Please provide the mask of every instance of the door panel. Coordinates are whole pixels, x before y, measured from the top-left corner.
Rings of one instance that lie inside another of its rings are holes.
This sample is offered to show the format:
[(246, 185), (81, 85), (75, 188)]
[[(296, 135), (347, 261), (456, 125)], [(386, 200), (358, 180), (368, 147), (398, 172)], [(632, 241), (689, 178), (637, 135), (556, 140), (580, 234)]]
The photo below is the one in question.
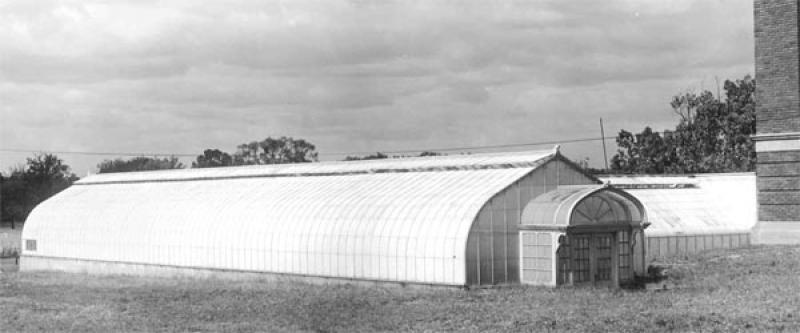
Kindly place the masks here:
[(573, 238), (572, 250), (573, 268), (573, 283), (580, 283), (591, 282), (591, 256), (590, 258), (591, 250), (591, 234), (583, 234), (581, 235), (575, 235)]
[(633, 279), (633, 260), (631, 238), (631, 231), (620, 231), (618, 234), (618, 244), (619, 280), (622, 282), (627, 282)]
[(613, 246), (613, 234), (603, 233), (601, 234), (593, 234), (594, 252), (595, 261), (594, 270), (594, 280), (595, 284), (610, 284), (612, 280), (613, 256), (612, 250)]

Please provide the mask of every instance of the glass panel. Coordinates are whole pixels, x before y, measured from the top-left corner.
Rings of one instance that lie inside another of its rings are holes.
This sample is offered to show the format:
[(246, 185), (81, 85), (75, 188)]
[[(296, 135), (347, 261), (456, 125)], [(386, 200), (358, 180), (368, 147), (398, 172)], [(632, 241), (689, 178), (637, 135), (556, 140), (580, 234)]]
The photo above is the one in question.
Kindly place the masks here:
[(611, 280), (612, 260), (612, 236), (609, 234), (598, 234), (595, 239), (596, 247), (596, 260), (597, 264), (596, 281), (607, 281)]
[(628, 223), (629, 218), (622, 203), (617, 202), (619, 196), (612, 196), (611, 193), (596, 193), (581, 201), (574, 210), (572, 215), (571, 224), (575, 225), (586, 224), (595, 224), (600, 223), (605, 224)]
[(494, 283), (493, 270), (492, 243), (492, 234), (487, 232), (480, 232), (478, 235), (479, 260), (480, 272), (480, 285), (486, 285)]
[(627, 281), (632, 279), (632, 258), (631, 237), (630, 232), (626, 231), (622, 231), (618, 233), (618, 244), (619, 266), (619, 281)]
[(574, 240), (573, 255), (574, 274), (573, 277), (575, 283), (586, 282), (591, 281), (590, 276), (590, 235), (577, 235)]
[(544, 284), (552, 283), (552, 276), (553, 272), (552, 265), (553, 255), (552, 251), (553, 247), (551, 233), (523, 233), (522, 257), (522, 280), (526, 282), (546, 283)]
[(558, 284), (563, 284), (568, 283), (570, 268), (569, 266), (571, 257), (570, 250), (569, 239), (563, 236), (562, 235), (564, 241), (560, 244), (557, 250), (557, 254)]
[(599, 222), (606, 223), (614, 223), (618, 221), (608, 201), (604, 200), (603, 201), (600, 206), (600, 208), (595, 219)]
[(609, 203), (611, 205), (616, 221), (623, 221), (627, 223), (631, 220), (627, 211), (627, 206), (626, 206), (613, 198), (610, 198)]
[(630, 216), (631, 221), (636, 222), (642, 222), (642, 213), (638, 207), (632, 202), (627, 198), (618, 194), (614, 193), (608, 193), (617, 199), (615, 201), (625, 206), (627, 211)]
[(570, 224), (574, 225), (579, 224), (590, 224), (591, 222), (591, 218), (586, 211), (586, 209), (583, 205), (579, 205), (574, 211), (572, 215)]

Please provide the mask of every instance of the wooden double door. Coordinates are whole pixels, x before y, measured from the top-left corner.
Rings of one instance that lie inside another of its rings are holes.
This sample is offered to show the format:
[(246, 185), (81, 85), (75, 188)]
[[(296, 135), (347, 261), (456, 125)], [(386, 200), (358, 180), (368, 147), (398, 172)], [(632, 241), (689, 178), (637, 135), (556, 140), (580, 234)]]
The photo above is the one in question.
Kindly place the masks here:
[(627, 280), (632, 278), (632, 253), (630, 245), (630, 231), (614, 231), (612, 232), (587, 232), (569, 233), (568, 238), (568, 244), (563, 244), (559, 250), (558, 263), (561, 283), (569, 283), (577, 285), (618, 286), (621, 280)]

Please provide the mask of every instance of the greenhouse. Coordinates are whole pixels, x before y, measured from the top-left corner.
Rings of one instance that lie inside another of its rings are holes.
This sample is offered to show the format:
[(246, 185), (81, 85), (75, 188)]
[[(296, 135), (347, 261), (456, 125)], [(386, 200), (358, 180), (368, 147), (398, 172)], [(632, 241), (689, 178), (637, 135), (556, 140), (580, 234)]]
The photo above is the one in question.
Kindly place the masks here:
[(618, 175), (601, 177), (601, 180), (626, 191), (637, 198), (644, 206), (648, 213), (648, 221), (652, 224), (647, 230), (647, 255), (652, 259), (669, 256), (691, 254), (713, 249), (745, 247), (753, 242), (751, 235), (757, 219), (756, 177), (754, 173), (719, 173), (713, 174), (679, 175)]
[(430, 285), (471, 286), (514, 284), (622, 284), (644, 269), (643, 229), (648, 222), (642, 204), (622, 190), (604, 186), (555, 150), (357, 161), (270, 165), (91, 175), (36, 207), (24, 225), (21, 270), (58, 270), (99, 274), (184, 275), (194, 276), (243, 275), (330, 282), (364, 281)]

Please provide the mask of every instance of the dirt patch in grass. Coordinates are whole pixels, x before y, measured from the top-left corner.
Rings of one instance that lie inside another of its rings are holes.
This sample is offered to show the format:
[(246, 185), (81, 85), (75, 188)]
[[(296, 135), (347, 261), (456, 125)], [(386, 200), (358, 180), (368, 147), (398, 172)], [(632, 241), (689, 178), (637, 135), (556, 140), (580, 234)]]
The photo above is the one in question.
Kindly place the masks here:
[(800, 279), (796, 273), (800, 265), (800, 247), (755, 247), (746, 249), (709, 252), (694, 258), (672, 259), (662, 263), (668, 267), (675, 288), (667, 291), (655, 292), (584, 288), (555, 288), (517, 287), (471, 290), (443, 289), (412, 289), (397, 287), (369, 287), (346, 285), (327, 286), (259, 281), (236, 281), (146, 278), (121, 276), (105, 277), (57, 273), (16, 273), (0, 275), (0, 331), (80, 331), (97, 332), (120, 331), (252, 332), (261, 331), (365, 332), (380, 331), (576, 331), (590, 332), (715, 331), (725, 332), (748, 331), (800, 331)]

